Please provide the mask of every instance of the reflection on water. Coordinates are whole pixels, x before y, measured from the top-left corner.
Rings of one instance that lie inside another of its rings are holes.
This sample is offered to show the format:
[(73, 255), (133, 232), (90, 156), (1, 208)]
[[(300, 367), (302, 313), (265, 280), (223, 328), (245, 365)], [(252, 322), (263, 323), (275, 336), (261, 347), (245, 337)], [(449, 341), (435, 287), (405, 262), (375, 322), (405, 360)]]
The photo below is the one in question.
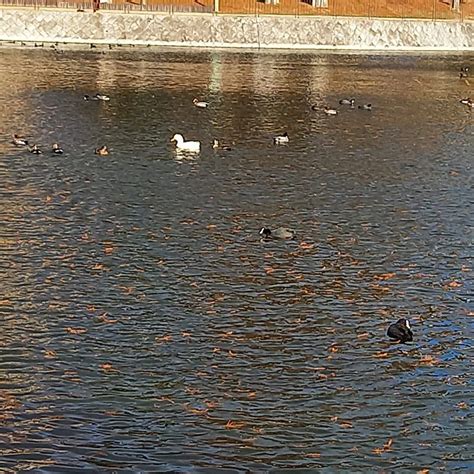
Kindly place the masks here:
[[(1, 387), (0, 468), (4, 473), (35, 469), (39, 472), (110, 471), (197, 472), (252, 472), (326, 469), (353, 472), (435, 469), (451, 472), (473, 470), (469, 447), (472, 388), (472, 180), (473, 114), (457, 101), (473, 93), (470, 85), (457, 79), (457, 70), (472, 58), (205, 52), (143, 52), (138, 49), (103, 53), (5, 50), (0, 52), (4, 86), (0, 94), (3, 139), (0, 144), (1, 207)], [(65, 149), (65, 155), (37, 157), (9, 144), (11, 133), (22, 133), (46, 150), (56, 141)], [(416, 342), (409, 345), (390, 344), (385, 337), (386, 326), (402, 316), (411, 319)], [(287, 242), (261, 242), (257, 232), (263, 225), (295, 227), (298, 239)], [(175, 132), (202, 143), (201, 154), (183, 159), (169, 141)], [(324, 105), (336, 106), (342, 96), (375, 105), (372, 112), (342, 107), (335, 118), (321, 113)], [(111, 95), (111, 102), (86, 102), (81, 97), (98, 91)], [(271, 137), (287, 130), (290, 144), (275, 148)], [(212, 150), (213, 137), (232, 145), (232, 151)], [(108, 157), (95, 156), (93, 150), (104, 143), (112, 150)], [(208, 110), (192, 107), (194, 96), (210, 101)]]

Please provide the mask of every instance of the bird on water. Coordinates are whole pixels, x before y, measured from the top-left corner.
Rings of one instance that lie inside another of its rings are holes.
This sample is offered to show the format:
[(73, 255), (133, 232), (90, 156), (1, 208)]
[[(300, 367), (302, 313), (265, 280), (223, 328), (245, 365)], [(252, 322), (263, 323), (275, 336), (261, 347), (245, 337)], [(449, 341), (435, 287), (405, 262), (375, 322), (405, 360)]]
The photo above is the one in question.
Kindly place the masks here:
[(17, 146), (28, 146), (28, 139), (27, 141), (24, 137), (17, 135), (19, 134), (14, 134), (13, 136), (12, 143)]
[(271, 229), (266, 227), (262, 227), (259, 233), (263, 239), (267, 240), (276, 239), (282, 240), (289, 239), (294, 239), (296, 235), (294, 230), (283, 227), (278, 227), (272, 231)]
[(273, 142), (276, 144), (281, 144), (288, 143), (289, 141), (289, 136), (287, 132), (285, 132), (281, 135), (280, 135), (273, 137)]
[(403, 318), (397, 321), (397, 322), (390, 325), (387, 331), (387, 334), (390, 338), (402, 343), (413, 341), (413, 333), (412, 333), (409, 321)]

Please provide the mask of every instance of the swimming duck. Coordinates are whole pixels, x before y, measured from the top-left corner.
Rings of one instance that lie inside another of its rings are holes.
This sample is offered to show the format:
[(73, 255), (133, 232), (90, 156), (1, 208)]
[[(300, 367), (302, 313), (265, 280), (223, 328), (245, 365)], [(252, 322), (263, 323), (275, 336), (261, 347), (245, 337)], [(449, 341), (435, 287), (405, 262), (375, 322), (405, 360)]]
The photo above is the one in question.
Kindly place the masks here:
[(42, 154), (42, 152), (35, 143), (33, 146), (34, 147), (29, 148), (29, 152), (35, 154), (40, 155), (38, 154)]
[(185, 141), (183, 136), (180, 134), (175, 134), (171, 140), (171, 141), (176, 143), (176, 148), (180, 150), (183, 150), (197, 152), (200, 150), (200, 142), (198, 141)]
[(466, 77), (468, 77), (469, 73), (469, 67), (465, 66), (460, 68), (460, 76), (461, 78)]
[(212, 145), (212, 146), (214, 149), (218, 149), (218, 148), (225, 151), (231, 151), (231, 147), (226, 145), (221, 145), (217, 139), (214, 139)]
[(368, 110), (368, 111), (372, 110), (372, 104), (366, 104), (362, 105), (359, 105), (358, 108), (362, 110)]
[(202, 108), (206, 108), (208, 107), (208, 103), (204, 101), (200, 101), (196, 98), (193, 99), (193, 104), (197, 107)]
[(56, 143), (55, 142), (52, 146), (51, 152), (55, 154), (63, 154), (64, 152), (62, 148)]
[(108, 149), (106, 145), (104, 145), (95, 150), (95, 154), (102, 156), (105, 156), (109, 154), (109, 153)]
[(287, 132), (285, 132), (281, 135), (273, 137), (273, 142), (276, 144), (281, 144), (288, 143), (289, 141), (289, 137)]
[(273, 231), (266, 227), (262, 227), (259, 233), (262, 237), (262, 238), (266, 240), (275, 239), (283, 240), (294, 239), (296, 234), (292, 229), (281, 227), (277, 228)]
[(407, 319), (401, 318), (397, 322), (390, 325), (387, 331), (387, 335), (392, 339), (396, 340), (402, 343), (413, 341), (413, 336), (409, 322)]
[(16, 134), (14, 134), (12, 139), (12, 143), (17, 146), (28, 146), (28, 140), (27, 140), (23, 137), (20, 136)]
[(355, 103), (355, 99), (341, 99), (339, 102), (339, 104), (344, 105), (349, 105), (353, 107)]
[(324, 111), (326, 115), (330, 115), (334, 116), (338, 114), (337, 110), (333, 109), (328, 108), (330, 107), (325, 106), (324, 109)]
[(96, 93), (94, 97), (95, 97), (96, 100), (103, 101), (110, 101), (110, 97), (104, 94)]
[(472, 103), (472, 99), (468, 97), (468, 98), (461, 99), (460, 102), (461, 104), (468, 105), (471, 103)]

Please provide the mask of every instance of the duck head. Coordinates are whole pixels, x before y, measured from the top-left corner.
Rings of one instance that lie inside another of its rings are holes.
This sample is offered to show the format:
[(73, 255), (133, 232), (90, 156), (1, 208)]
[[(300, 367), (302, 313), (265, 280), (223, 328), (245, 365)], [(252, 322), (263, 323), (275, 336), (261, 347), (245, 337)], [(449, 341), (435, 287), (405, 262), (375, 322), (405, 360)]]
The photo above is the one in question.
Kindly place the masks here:
[(411, 330), (411, 328), (410, 324), (408, 320), (404, 318), (402, 318), (398, 320), (396, 324), (399, 326), (407, 328), (409, 330)]
[(175, 134), (170, 141), (173, 142), (180, 143), (184, 142), (184, 139), (182, 135), (180, 134)]
[(265, 238), (265, 237), (269, 237), (271, 234), (271, 230), (269, 228), (263, 227), (262, 227), (259, 233), (259, 234)]

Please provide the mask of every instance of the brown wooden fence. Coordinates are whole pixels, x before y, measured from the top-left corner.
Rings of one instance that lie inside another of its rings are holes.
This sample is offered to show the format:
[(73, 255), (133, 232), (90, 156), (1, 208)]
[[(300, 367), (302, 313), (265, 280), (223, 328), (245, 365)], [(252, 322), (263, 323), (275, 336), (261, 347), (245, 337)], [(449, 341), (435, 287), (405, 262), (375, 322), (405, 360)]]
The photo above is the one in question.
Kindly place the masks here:
[(85, 10), (92, 9), (124, 11), (187, 12), (194, 12), (211, 13), (218, 9), (218, 14), (234, 14), (261, 15), (268, 14), (277, 15), (281, 14), (299, 16), (315, 15), (326, 16), (352, 16), (374, 18), (386, 18), (448, 20), (474, 20), (474, 0), (101, 0), (0, 0), (0, 6), (44, 8), (61, 8)]

